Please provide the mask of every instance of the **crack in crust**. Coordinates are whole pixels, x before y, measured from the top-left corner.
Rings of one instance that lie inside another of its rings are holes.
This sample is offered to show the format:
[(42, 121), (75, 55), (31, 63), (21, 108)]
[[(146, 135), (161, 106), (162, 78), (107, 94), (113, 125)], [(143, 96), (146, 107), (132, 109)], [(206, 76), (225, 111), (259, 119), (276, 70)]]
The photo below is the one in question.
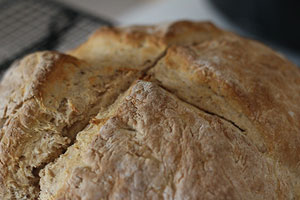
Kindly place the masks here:
[[(178, 98), (182, 101), (202, 111), (210, 115), (215, 116), (228, 122), (238, 129), (242, 132), (246, 132), (246, 130), (240, 127), (234, 122), (232, 120), (228, 119), (223, 116), (220, 115), (216, 113), (214, 113), (199, 107), (199, 106), (188, 101), (183, 98), (182, 98), (179, 96), (176, 97)], [(171, 91), (165, 87), (163, 85), (159, 84), (160, 87), (169, 92), (172, 93), (172, 91)], [(153, 81), (155, 81), (154, 79)]]

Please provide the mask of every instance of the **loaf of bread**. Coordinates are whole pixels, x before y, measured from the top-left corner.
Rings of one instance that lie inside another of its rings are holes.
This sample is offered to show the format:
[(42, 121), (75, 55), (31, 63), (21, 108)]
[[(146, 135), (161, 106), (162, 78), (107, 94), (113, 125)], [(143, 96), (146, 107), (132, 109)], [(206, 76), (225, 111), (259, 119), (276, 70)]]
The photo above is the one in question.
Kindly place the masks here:
[(5, 74), (0, 84), (0, 199), (83, 200), (116, 199), (261, 199), (300, 199), (300, 70), (278, 53), (259, 43), (220, 29), (207, 22), (182, 21), (156, 26), (108, 27), (99, 29), (84, 44), (66, 54), (47, 51), (34, 53), (13, 64)]

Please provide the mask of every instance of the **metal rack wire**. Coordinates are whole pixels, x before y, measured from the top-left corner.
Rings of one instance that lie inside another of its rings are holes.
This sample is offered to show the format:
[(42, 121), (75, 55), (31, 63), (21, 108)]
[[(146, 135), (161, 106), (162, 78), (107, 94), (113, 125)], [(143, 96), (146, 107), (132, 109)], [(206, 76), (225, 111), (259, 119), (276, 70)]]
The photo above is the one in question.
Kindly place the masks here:
[(113, 25), (110, 21), (103, 18), (99, 18), (67, 6), (52, 0), (0, 0), (0, 72), (8, 68), (13, 61), (20, 58), (29, 53), (40, 50), (53, 50), (64, 51), (75, 47), (84, 41), (91, 32), (103, 25)]

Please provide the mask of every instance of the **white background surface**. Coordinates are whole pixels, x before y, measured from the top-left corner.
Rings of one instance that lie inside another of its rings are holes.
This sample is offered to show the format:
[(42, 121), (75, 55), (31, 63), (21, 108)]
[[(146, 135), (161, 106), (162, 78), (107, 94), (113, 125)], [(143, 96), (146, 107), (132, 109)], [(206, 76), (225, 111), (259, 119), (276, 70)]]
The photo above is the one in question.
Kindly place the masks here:
[(104, 16), (107, 18), (112, 20), (118, 24), (124, 25), (133, 24), (149, 24), (160, 23), (166, 21), (172, 21), (181, 19), (202, 20), (207, 20), (212, 21), (223, 28), (227, 28), (231, 26), (224, 20), (218, 14), (210, 4), (208, 0), (57, 0), (67, 4), (81, 9), (93, 14), (97, 16)]

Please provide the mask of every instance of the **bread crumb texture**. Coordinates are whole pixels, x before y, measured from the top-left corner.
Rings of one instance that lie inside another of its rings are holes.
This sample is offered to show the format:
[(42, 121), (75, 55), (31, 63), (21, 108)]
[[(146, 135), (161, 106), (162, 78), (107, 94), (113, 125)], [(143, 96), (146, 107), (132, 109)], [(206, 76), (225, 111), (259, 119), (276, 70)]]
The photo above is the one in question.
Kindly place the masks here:
[(164, 25), (154, 26), (108, 27), (99, 29), (82, 45), (66, 54), (48, 51), (33, 53), (14, 63), (6, 73), (0, 83), (0, 199), (71, 199), (86, 200), (115, 199), (300, 199), (300, 70), (293, 64), (274, 51), (259, 43), (222, 30), (207, 22), (180, 21)]

